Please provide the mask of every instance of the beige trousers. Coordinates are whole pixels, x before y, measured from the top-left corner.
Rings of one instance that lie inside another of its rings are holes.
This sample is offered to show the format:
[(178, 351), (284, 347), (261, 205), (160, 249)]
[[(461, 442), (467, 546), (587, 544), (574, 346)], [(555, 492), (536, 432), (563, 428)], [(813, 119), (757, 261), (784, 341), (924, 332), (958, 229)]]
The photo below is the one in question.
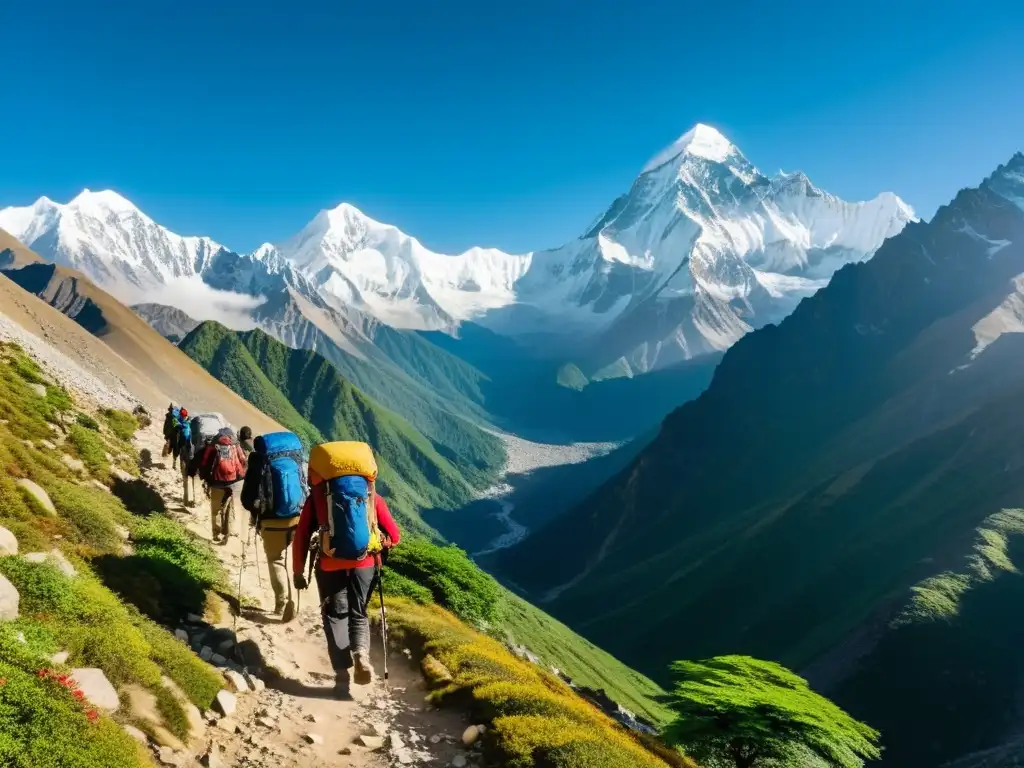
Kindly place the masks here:
[(279, 612), (283, 609), (288, 597), (288, 583), (289, 576), (286, 566), (286, 557), (294, 529), (273, 529), (261, 528), (261, 535), (269, 571), (270, 581), (275, 597), (275, 612)]
[(233, 519), (232, 487), (222, 488), (210, 487), (210, 496), (211, 526), (212, 537), (216, 539), (222, 535), (226, 538), (232, 534)]

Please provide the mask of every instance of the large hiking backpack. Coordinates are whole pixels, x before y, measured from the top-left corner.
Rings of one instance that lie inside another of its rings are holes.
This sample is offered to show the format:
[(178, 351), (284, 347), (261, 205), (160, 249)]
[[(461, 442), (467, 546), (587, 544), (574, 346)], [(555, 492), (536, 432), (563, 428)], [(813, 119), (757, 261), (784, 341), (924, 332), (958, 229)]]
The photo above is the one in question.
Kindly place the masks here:
[(234, 483), (243, 479), (245, 472), (245, 467), (240, 456), (241, 452), (239, 444), (234, 432), (229, 428), (222, 428), (213, 439), (212, 444), (214, 452), (211, 463), (206, 467), (206, 475), (203, 479), (210, 483), (221, 485)]
[(327, 556), (349, 560), (361, 560), (382, 549), (376, 513), (374, 483), (378, 472), (371, 448), (365, 443), (343, 441), (315, 446), (310, 453), (309, 469), (323, 481), (327, 510), (327, 524), (320, 529), (321, 551)]
[(303, 449), (299, 438), (291, 432), (278, 432), (259, 436), (254, 441), (255, 452), (264, 455), (264, 466), (258, 495), (260, 518), (292, 519), (300, 514), (305, 497), (305, 473), (303, 467)]

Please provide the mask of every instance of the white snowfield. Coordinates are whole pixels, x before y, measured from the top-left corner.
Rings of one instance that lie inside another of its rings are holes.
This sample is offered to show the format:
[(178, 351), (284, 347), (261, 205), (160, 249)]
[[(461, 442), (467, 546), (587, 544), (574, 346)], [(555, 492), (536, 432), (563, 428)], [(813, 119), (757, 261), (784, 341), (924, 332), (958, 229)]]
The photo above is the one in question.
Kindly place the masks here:
[(214, 269), (220, 245), (205, 237), (182, 237), (162, 227), (114, 192), (84, 192), (64, 206), (42, 198), (30, 207), (0, 209), (0, 226), (47, 258), (82, 270), (118, 296), (166, 284), (177, 278), (216, 275), (216, 287), (246, 294), (280, 292), (281, 276), (308, 299), (337, 311), (355, 310), (393, 327), (454, 332), (462, 321), (474, 321), (504, 335), (540, 335), (585, 367), (587, 375), (632, 375), (730, 346), (752, 328), (784, 318), (802, 298), (820, 288), (844, 264), (869, 258), (881, 244), (915, 218), (912, 209), (891, 192), (868, 201), (849, 203), (814, 187), (802, 172), (766, 177), (716, 129), (699, 124), (650, 160), (630, 189), (582, 237), (552, 250), (517, 255), (479, 247), (456, 255), (438, 254), (393, 226), (377, 222), (347, 203), (321, 212), (295, 236), (280, 244), (265, 244), (226, 271)]

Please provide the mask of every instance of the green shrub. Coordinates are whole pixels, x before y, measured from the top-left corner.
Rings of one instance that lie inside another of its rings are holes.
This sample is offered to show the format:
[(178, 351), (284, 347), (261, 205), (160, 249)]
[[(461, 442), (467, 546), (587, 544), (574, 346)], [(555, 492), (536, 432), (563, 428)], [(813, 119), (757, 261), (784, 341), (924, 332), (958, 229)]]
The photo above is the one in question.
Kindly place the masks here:
[(502, 592), (497, 582), (477, 567), (462, 550), (454, 546), (439, 546), (423, 539), (408, 539), (391, 552), (387, 568), (429, 589), (435, 600), (464, 620), (480, 625), (494, 622), (500, 615)]
[(85, 413), (79, 412), (76, 416), (76, 424), (77, 424), (87, 429), (98, 432), (100, 427), (99, 423), (91, 416)]
[(57, 511), (72, 524), (72, 537), (75, 543), (83, 544), (95, 551), (107, 553), (119, 551), (123, 542), (116, 526), (126, 521), (127, 516), (123, 508), (110, 494), (93, 487), (81, 486), (62, 480), (54, 479), (44, 485)]
[(94, 431), (76, 423), (69, 428), (68, 440), (74, 448), (77, 455), (84, 462), (91, 473), (97, 476), (104, 476), (109, 472), (110, 466), (107, 457), (107, 449), (100, 435)]
[(100, 411), (100, 415), (103, 420), (111, 431), (113, 435), (123, 442), (131, 442), (136, 432), (139, 428), (139, 422), (133, 414), (120, 410), (107, 408)]
[(383, 585), (386, 598), (391, 596), (404, 597), (420, 604), (425, 604), (433, 602), (433, 594), (430, 589), (416, 582), (399, 572), (386, 568), (383, 572)]
[(165, 630), (137, 613), (134, 620), (137, 627), (150, 645), (152, 658), (196, 706), (204, 710), (209, 708), (223, 684), (221, 676), (198, 658), (188, 647)]

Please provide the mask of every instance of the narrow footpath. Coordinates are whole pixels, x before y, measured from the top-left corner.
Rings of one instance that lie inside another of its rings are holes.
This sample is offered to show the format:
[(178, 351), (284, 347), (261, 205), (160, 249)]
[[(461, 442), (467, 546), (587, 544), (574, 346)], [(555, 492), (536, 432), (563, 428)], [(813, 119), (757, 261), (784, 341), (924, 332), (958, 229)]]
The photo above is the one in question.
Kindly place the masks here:
[[(374, 663), (379, 678), (370, 686), (353, 686), (353, 702), (333, 699), (333, 678), (321, 625), (315, 586), (301, 593), (298, 617), (287, 625), (266, 612), (274, 604), (261, 543), (248, 526), (248, 515), (236, 502), (233, 536), (226, 546), (214, 546), (229, 575), (231, 592), (236, 591), (241, 573), (242, 613), (236, 620), (227, 606), (219, 626), (234, 630), (246, 663), (277, 671), (263, 674), (265, 689), (237, 695), (237, 711), (226, 717), (207, 716), (207, 728), (190, 744), (190, 756), (168, 756), (168, 765), (222, 767), (284, 768), (307, 766), (326, 768), (378, 768), (397, 765), (449, 766), (482, 766), (478, 751), (463, 746), (462, 735), (470, 723), (454, 711), (433, 708), (425, 702), (427, 691), (420, 672), (409, 660), (407, 648), (393, 647), (389, 655), (390, 682), (387, 691), (379, 677), (382, 667), (380, 630), (375, 626), (372, 640)], [(144, 477), (163, 496), (169, 514), (205, 540), (211, 537), (208, 501), (200, 494), (196, 508), (182, 506), (180, 476), (161, 455), (162, 440), (156, 424), (138, 435), (138, 447), (151, 452), (154, 464)]]

